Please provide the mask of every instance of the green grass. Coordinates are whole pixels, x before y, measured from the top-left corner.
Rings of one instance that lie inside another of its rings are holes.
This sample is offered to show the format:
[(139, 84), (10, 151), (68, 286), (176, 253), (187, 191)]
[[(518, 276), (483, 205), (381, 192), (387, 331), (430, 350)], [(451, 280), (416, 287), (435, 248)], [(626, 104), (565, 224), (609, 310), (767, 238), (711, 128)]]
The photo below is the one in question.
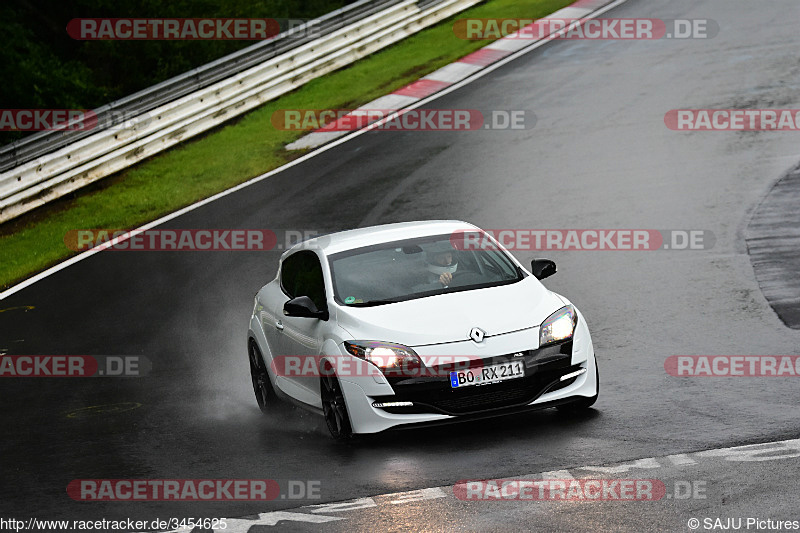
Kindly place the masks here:
[(213, 131), (145, 161), (74, 194), (0, 226), (0, 287), (6, 288), (74, 254), (63, 242), (64, 235), (70, 230), (85, 228), (134, 228), (282, 165), (302, 154), (284, 150), (284, 146), (305, 133), (274, 129), (271, 123), (273, 112), (283, 109), (347, 109), (356, 107), (399, 88), (485, 45), (489, 41), (466, 41), (455, 37), (452, 26), (457, 18), (476, 17), (540, 18), (569, 4), (574, 0), (490, 0), (410, 37), (343, 69), (317, 79)]

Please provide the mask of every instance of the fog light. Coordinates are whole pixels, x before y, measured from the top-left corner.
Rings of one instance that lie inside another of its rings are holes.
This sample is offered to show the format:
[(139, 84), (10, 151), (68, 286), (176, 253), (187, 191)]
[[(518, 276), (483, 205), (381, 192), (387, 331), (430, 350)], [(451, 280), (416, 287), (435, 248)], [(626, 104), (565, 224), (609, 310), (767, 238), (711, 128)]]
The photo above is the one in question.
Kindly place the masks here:
[(377, 408), (396, 407), (409, 407), (413, 406), (413, 402), (401, 401), (396, 401), (394, 402), (373, 402), (372, 406)]
[(565, 381), (574, 377), (580, 376), (581, 375), (587, 372), (587, 368), (583, 368), (579, 370), (565, 375), (560, 378), (560, 381)]

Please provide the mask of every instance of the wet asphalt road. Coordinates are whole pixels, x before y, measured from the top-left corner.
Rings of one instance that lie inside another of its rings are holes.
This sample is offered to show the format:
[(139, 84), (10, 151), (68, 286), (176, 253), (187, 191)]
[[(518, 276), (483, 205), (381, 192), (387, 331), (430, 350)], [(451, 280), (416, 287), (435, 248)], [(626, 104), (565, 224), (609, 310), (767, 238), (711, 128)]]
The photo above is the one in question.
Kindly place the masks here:
[[(522, 260), (545, 254), (559, 263), (559, 273), (544, 284), (571, 299), (588, 319), (601, 371), (602, 392), (594, 412), (569, 419), (551, 411), (447, 427), (385, 434), (342, 447), (329, 439), (321, 419), (289, 408), (265, 419), (252, 397), (245, 351), (245, 333), (255, 291), (274, 276), (279, 252), (102, 252), (1, 301), (0, 308), (34, 306), (0, 313), (0, 351), (11, 354), (144, 355), (154, 364), (150, 376), (136, 379), (6, 379), (2, 381), (0, 421), (7, 433), (0, 443), (0, 515), (51, 518), (144, 518), (176, 516), (238, 516), (296, 506), (299, 502), (245, 503), (77, 503), (65, 495), (70, 480), (86, 478), (259, 478), (320, 481), (322, 502), (450, 484), (459, 479), (488, 478), (798, 437), (798, 390), (796, 378), (672, 378), (663, 370), (664, 359), (674, 354), (799, 354), (800, 332), (784, 327), (759, 291), (742, 234), (752, 213), (773, 182), (800, 159), (796, 133), (678, 133), (665, 128), (663, 114), (674, 108), (800, 108), (800, 36), (795, 32), (800, 6), (794, 0), (630, 1), (608, 14), (620, 17), (711, 18), (721, 26), (714, 40), (554, 42), (428, 105), (432, 108), (534, 110), (537, 126), (523, 131), (373, 133), (362, 135), (286, 171), (169, 222), (168, 228), (271, 228), (342, 229), (378, 223), (437, 218), (459, 218), (486, 228), (703, 229), (717, 236), (713, 249), (688, 251), (517, 253)], [(134, 409), (68, 416), (78, 409), (122, 403)], [(796, 499), (788, 495), (784, 503), (796, 509)]]

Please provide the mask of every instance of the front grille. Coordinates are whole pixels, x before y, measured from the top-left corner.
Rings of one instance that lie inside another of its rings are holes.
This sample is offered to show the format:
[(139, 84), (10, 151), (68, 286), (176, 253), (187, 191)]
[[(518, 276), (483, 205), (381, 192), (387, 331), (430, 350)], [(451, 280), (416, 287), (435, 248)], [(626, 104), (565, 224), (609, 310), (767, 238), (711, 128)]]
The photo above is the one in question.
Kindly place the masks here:
[[(507, 406), (521, 403), (531, 395), (525, 388), (520, 387), (508, 390), (494, 390), (479, 394), (467, 397), (445, 399), (436, 401), (433, 405), (443, 410), (456, 413), (461, 413)], [(483, 388), (492, 388), (488, 385)]]
[[(410, 378), (388, 378), (396, 393), (392, 396), (374, 397), (374, 401), (413, 401), (415, 406), (383, 408), (388, 412), (400, 414), (407, 413), (439, 413), (453, 415), (473, 414), (495, 409), (526, 405), (545, 393), (567, 387), (578, 378), (560, 381), (561, 376), (580, 369), (582, 365), (571, 365), (572, 341), (523, 353), (525, 368), (525, 377), (497, 383), (460, 388), (452, 388), (448, 377)], [(510, 355), (506, 355), (483, 360), (486, 365), (520, 360)]]

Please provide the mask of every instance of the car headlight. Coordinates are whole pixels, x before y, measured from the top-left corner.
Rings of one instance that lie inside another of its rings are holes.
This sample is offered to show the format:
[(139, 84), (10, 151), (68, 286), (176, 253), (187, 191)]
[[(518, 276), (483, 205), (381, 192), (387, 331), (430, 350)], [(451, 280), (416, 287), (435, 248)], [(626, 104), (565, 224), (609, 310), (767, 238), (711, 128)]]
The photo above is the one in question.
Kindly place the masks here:
[(576, 326), (578, 317), (575, 309), (572, 305), (568, 305), (551, 314), (541, 325), (540, 330), (540, 347), (545, 345), (563, 341), (572, 337)]
[(344, 341), (345, 349), (351, 354), (375, 365), (386, 375), (398, 374), (409, 375), (419, 374), (419, 370), (423, 365), (418, 355), (409, 347), (397, 344), (378, 341)]

